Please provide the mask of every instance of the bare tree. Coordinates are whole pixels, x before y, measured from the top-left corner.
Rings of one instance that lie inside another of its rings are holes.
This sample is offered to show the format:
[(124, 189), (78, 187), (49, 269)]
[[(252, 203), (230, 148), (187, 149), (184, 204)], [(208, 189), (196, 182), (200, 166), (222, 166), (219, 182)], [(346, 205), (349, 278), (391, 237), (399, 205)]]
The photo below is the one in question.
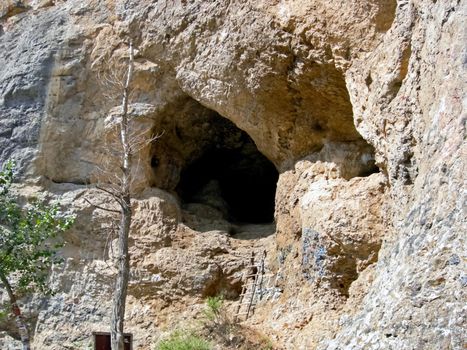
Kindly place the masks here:
[[(128, 62), (123, 66), (117, 63), (111, 64), (110, 71), (99, 77), (106, 90), (108, 99), (114, 100), (117, 93), (122, 94), (121, 107), (117, 115), (118, 145), (108, 145), (105, 151), (112, 156), (107, 157), (98, 168), (98, 189), (111, 197), (118, 206), (113, 208), (98, 204), (86, 199), (88, 203), (99, 209), (114, 213), (119, 215), (117, 261), (117, 273), (114, 292), (111, 319), (111, 350), (124, 350), (124, 323), (125, 309), (130, 272), (129, 237), (132, 218), (132, 186), (134, 178), (131, 168), (135, 166), (133, 156), (160, 136), (147, 136), (147, 131), (133, 131), (130, 126), (132, 119), (130, 111), (129, 113), (132, 80), (134, 68), (134, 49), (130, 41)], [(118, 164), (113, 164), (115, 157)]]
[(120, 206), (121, 212), (120, 225), (118, 239), (118, 248), (119, 252), (118, 261), (118, 271), (113, 299), (112, 313), (111, 318), (111, 348), (114, 350), (124, 350), (124, 323), (125, 309), (129, 277), (129, 259), (128, 244), (132, 215), (130, 190), (131, 180), (131, 159), (132, 152), (129, 140), (129, 131), (128, 110), (129, 96), (134, 64), (134, 56), (132, 43), (130, 41), (129, 50), (129, 55), (127, 79), (123, 88), (122, 106), (122, 110), (120, 122), (120, 138), (122, 149), (122, 162), (121, 167), (122, 173), (120, 193), (115, 198)]

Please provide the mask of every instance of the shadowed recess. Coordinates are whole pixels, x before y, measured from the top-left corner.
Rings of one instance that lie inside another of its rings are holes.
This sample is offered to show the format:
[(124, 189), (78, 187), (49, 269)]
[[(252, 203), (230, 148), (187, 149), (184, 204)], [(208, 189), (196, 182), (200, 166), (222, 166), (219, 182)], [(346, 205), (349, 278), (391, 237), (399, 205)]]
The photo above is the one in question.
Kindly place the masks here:
[[(222, 212), (229, 221), (239, 223), (268, 223), (273, 221), (274, 215), (274, 205), (276, 185), (278, 178), (278, 173), (274, 165), (263, 155), (259, 152), (251, 138), (244, 132), (232, 125), (237, 135), (235, 142), (221, 140), (208, 146), (201, 155), (190, 163), (182, 170), (179, 183), (176, 190), (185, 203), (201, 203), (209, 205)], [(218, 119), (224, 123), (232, 124), (227, 119)]]

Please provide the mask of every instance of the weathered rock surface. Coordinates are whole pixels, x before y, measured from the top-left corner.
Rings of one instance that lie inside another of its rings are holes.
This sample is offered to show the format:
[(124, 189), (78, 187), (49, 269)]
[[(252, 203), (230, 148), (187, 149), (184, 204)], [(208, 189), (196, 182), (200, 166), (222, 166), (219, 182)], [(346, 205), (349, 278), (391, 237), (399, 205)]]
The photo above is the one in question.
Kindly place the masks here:
[[(40, 349), (82, 349), (91, 344), (91, 332), (107, 330), (113, 277), (114, 241), (111, 215), (90, 206), (86, 200), (112, 207), (112, 201), (91, 187), (101, 178), (95, 166), (115, 167), (115, 124), (120, 98), (102, 85), (102, 79), (126, 53), (126, 41), (130, 36), (137, 48), (131, 127), (144, 137), (161, 136), (138, 151), (134, 168), (135, 214), (131, 237), (132, 273), (127, 318), (128, 331), (134, 332), (136, 349), (147, 349), (163, 333), (197, 315), (204, 297), (223, 292), (233, 313), (242, 285), (241, 276), (252, 252), (267, 250), (266, 270), (274, 276), (277, 298), (259, 303), (252, 318), (245, 323), (266, 333), (280, 349), (461, 349), (464, 345), (466, 286), (465, 204), (466, 30), (467, 5), (459, 0), (433, 1), (423, 0), (281, 1), (5, 1), (0, 8), (0, 161), (16, 158), (25, 184), (17, 189), (26, 198), (40, 191), (77, 214), (77, 225), (66, 235), (65, 264), (53, 270), (50, 278), (59, 292), (51, 298), (32, 297), (23, 301), (34, 327), (34, 345)], [(275, 201), (275, 225), (238, 223), (218, 176), (246, 168), (266, 182), (275, 177), (260, 173), (268, 159), (279, 172)], [(233, 155), (231, 167), (198, 183), (185, 179), (195, 165), (217, 149)], [(15, 329), (7, 320), (0, 324), (0, 348), (17, 349)]]
[[(358, 62), (349, 72), (349, 88), (356, 114), (362, 117), (356, 119), (357, 128), (377, 148), (377, 161), (385, 167), (389, 176), (393, 233), (382, 246), (375, 272), (375, 278), (357, 316), (342, 322), (342, 329), (338, 337), (321, 348), (335, 349), (359, 347), (361, 343), (373, 348), (424, 349), (433, 348), (459, 349), (465, 346), (464, 333), (466, 324), (465, 315), (465, 255), (466, 247), (464, 233), (466, 228), (465, 213), (465, 129), (466, 33), (463, 28), (467, 12), (466, 5), (459, 1), (427, 2), (400, 3), (395, 23), (378, 48), (366, 60)], [(370, 75), (372, 82), (364, 81)]]

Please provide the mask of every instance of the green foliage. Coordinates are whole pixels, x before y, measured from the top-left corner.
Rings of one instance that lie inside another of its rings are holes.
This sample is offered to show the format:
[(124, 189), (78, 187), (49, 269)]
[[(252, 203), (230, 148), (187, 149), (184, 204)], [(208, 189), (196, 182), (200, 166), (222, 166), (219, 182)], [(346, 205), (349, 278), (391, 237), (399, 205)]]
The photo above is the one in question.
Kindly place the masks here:
[(16, 198), (11, 192), (11, 185), (13, 180), (14, 163), (10, 161), (5, 164), (0, 172), (0, 274), (11, 282), (10, 278), (14, 275), (15, 287), (16, 291), (26, 292), (37, 291), (47, 294), (51, 292), (47, 285), (47, 278), (50, 267), (54, 264), (62, 261), (56, 252), (63, 245), (57, 237), (72, 225), (74, 218), (60, 212), (58, 204), (48, 205), (37, 199), (23, 208), (17, 202)]
[(204, 311), (204, 314), (209, 321), (211, 321), (216, 322), (220, 320), (221, 314), (223, 307), (224, 303), (224, 299), (222, 295), (218, 295), (220, 296), (208, 297), (206, 300), (206, 307)]
[(272, 343), (270, 339), (265, 338), (266, 345), (263, 346), (262, 350), (273, 350), (274, 348)]
[(192, 333), (180, 331), (176, 331), (171, 334), (169, 338), (161, 341), (155, 348), (157, 350), (210, 350), (211, 346), (209, 342), (198, 336)]
[(203, 313), (206, 319), (203, 325), (205, 330), (209, 332), (210, 335), (213, 335), (222, 341), (223, 343), (228, 344), (230, 336), (235, 329), (235, 325), (228, 316), (224, 302), (224, 297), (221, 295), (212, 297), (208, 297), (205, 301), (205, 307)]
[(2, 171), (0, 171), (0, 197), (0, 201), (3, 196), (8, 195), (9, 189), (13, 180), (13, 173), (14, 163), (11, 161), (7, 161), (4, 165)]

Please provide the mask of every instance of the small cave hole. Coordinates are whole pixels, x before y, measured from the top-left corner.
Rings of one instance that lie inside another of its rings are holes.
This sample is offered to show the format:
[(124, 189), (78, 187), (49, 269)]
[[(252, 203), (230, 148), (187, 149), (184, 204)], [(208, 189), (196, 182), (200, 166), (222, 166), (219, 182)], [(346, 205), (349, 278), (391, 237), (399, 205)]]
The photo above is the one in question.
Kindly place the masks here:
[(381, 172), (380, 171), (379, 167), (374, 163), (376, 162), (371, 162), (366, 168), (361, 170), (358, 174), (359, 177), (367, 177), (373, 174), (377, 173)]
[(371, 74), (372, 73), (369, 73), (366, 78), (365, 81), (366, 86), (367, 86), (369, 89), (373, 81)]
[(229, 120), (221, 118), (222, 123), (229, 123), (230, 128), (234, 127), (237, 141), (233, 143), (219, 137), (214, 143), (210, 144), (192, 161), (185, 166), (180, 175), (180, 181), (176, 189), (183, 203), (199, 203), (207, 205), (216, 209), (222, 213), (224, 218), (233, 223), (245, 223), (260, 224), (273, 222), (274, 216), (276, 186), (279, 174), (274, 165), (259, 151), (251, 138), (244, 132), (234, 126)]
[(152, 168), (156, 168), (159, 164), (159, 159), (155, 156), (154, 155), (151, 159), (151, 166)]
[(317, 132), (321, 132), (325, 131), (325, 129), (321, 123), (317, 122), (315, 122), (314, 124), (313, 122), (312, 129)]

